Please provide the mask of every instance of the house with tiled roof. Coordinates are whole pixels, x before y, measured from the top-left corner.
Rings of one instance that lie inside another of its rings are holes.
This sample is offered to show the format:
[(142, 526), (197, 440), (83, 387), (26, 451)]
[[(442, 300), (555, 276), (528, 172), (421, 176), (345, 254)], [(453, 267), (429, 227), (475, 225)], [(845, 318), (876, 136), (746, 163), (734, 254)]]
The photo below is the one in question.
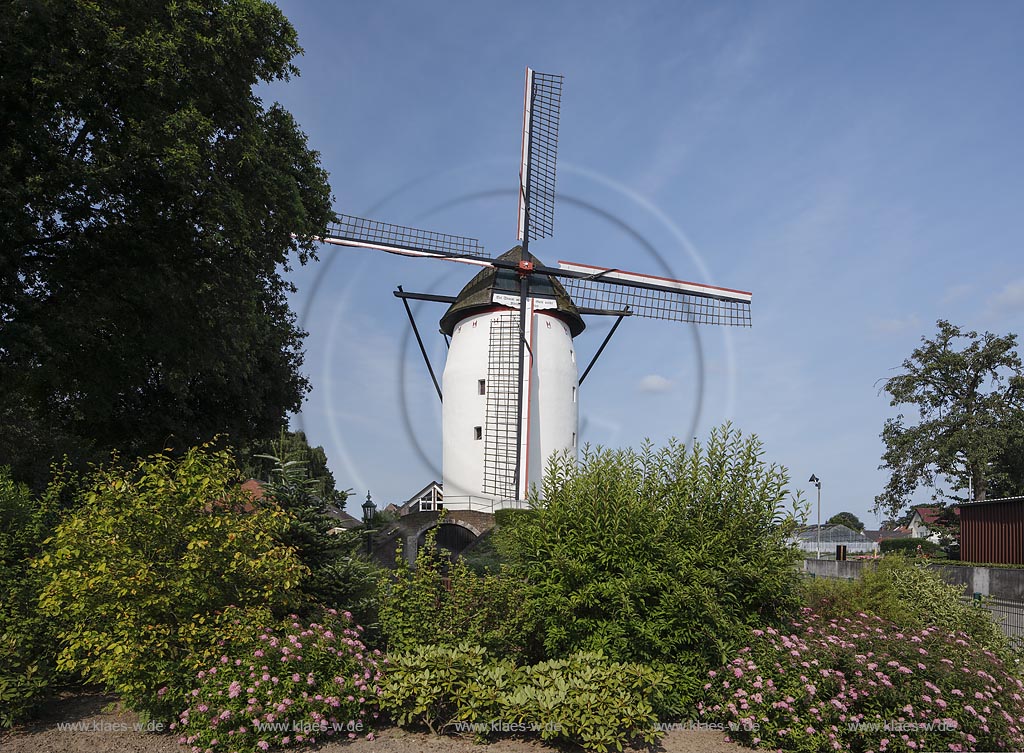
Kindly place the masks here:
[(941, 524), (949, 524), (959, 518), (960, 508), (949, 508), (942, 506), (935, 506), (923, 505), (913, 508), (914, 512), (909, 523), (912, 538), (921, 538), (930, 540), (939, 544), (942, 532)]

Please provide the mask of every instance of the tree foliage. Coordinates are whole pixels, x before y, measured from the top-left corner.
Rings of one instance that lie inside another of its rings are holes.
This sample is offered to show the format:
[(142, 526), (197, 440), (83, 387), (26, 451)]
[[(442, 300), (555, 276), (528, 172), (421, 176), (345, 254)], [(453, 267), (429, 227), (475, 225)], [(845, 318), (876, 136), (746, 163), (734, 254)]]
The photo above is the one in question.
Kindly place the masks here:
[(543, 499), (532, 497), (533, 511), (512, 516), (499, 532), (499, 546), (507, 558), (509, 575), (526, 580), (530, 587), (527, 605), (540, 624), (539, 635), (548, 658), (558, 658), (579, 650), (600, 650), (615, 661), (674, 662), (700, 669), (716, 665), (747, 636), (747, 626), (779, 618), (797, 605), (796, 551), (786, 541), (798, 521), (786, 508), (788, 479), (786, 469), (762, 461), (762, 444), (727, 425), (712, 432), (707, 444), (689, 449), (675, 442), (657, 452), (647, 445), (641, 452), (585, 449), (579, 461), (569, 456), (552, 459), (545, 480)]
[(304, 579), (303, 592), (308, 606), (315, 609), (320, 605), (355, 612), (361, 622), (373, 617), (375, 610), (376, 568), (356, 554), (362, 546), (358, 535), (348, 530), (338, 530), (337, 521), (328, 515), (329, 505), (327, 499), (319, 493), (324, 481), (311, 478), (307, 465), (300, 460), (284, 460), (271, 456), (259, 456), (261, 460), (270, 463), (269, 480), (263, 484), (264, 492), (288, 514), (290, 518), (279, 535), (279, 543), (292, 549), (309, 572)]
[(304, 263), (314, 251), (308, 235), (321, 233), (331, 215), (327, 177), (290, 114), (277, 104), (264, 106), (252, 86), (298, 73), (290, 61), (300, 51), (294, 30), (276, 6), (263, 0), (184, 0), (175, 3), (71, 0), (13, 0), (0, 5), (0, 420), (0, 459), (12, 465), (16, 477), (44, 485), (50, 458), (66, 452), (75, 463), (108, 457), (112, 447), (130, 458), (163, 449), (172, 441), (180, 450), (222, 432), (236, 445), (277, 433), (287, 411), (297, 410), (308, 384), (300, 372), (302, 335), (285, 300), (289, 287), (280, 274), (293, 252)]
[(1012, 414), (1006, 422), (1007, 426), (1003, 446), (989, 470), (988, 493), (990, 497), (1024, 496), (1024, 409)]
[(853, 530), (861, 533), (865, 527), (863, 522), (854, 514), (848, 511), (844, 511), (834, 515), (825, 522), (828, 524), (839, 524), (844, 525)]
[(885, 490), (876, 497), (876, 510), (883, 509), (895, 516), (908, 504), (918, 487), (929, 487), (935, 500), (945, 495), (939, 480), (946, 480), (953, 491), (973, 489), (972, 501), (984, 501), (989, 489), (990, 465), (999, 459), (1024, 414), (1024, 379), (1021, 360), (1015, 350), (1017, 336), (967, 331), (939, 319), (935, 339), (922, 338), (922, 343), (902, 365), (903, 373), (886, 380), (884, 389), (891, 397), (891, 406), (914, 405), (918, 410), (918, 422), (909, 426), (902, 414), (887, 420), (881, 435), (886, 447), (880, 468), (891, 472)]
[(329, 468), (326, 452), (322, 446), (311, 446), (304, 431), (290, 431), (282, 428), (276, 439), (254, 443), (245, 454), (244, 465), (244, 472), (262, 482), (271, 481), (274, 475), (279, 472), (281, 462), (296, 462), (301, 464), (309, 481), (303, 483), (311, 488), (312, 492), (328, 504), (343, 509), (349, 494), (349, 490), (337, 490), (334, 476)]

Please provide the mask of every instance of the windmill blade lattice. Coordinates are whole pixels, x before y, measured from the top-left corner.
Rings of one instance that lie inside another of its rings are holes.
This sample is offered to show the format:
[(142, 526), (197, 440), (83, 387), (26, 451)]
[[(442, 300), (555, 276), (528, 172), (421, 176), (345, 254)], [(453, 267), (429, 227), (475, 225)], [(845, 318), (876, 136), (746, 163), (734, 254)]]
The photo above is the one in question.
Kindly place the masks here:
[(561, 278), (563, 286), (579, 307), (601, 309), (628, 310), (634, 316), (688, 323), (751, 327), (751, 293), (741, 291), (567, 262), (559, 262), (560, 270), (552, 272)]
[(441, 256), (446, 257), (487, 259), (489, 255), (477, 239), (404, 226), (343, 214), (338, 216), (338, 221), (328, 226), (328, 235), (323, 239), (345, 244), (413, 255)]
[(559, 75), (537, 73), (528, 68), (521, 171), (520, 176), (521, 182), (518, 239), (527, 241), (552, 236), (553, 227), (557, 150), (561, 96), (563, 77)]

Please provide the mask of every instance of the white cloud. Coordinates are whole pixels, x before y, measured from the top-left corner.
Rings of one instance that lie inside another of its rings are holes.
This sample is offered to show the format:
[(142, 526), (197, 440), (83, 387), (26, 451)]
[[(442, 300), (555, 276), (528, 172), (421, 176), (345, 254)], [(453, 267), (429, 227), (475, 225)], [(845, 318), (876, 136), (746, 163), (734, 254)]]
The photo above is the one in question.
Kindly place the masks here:
[(946, 304), (954, 302), (962, 299), (969, 295), (974, 290), (974, 286), (969, 284), (955, 284), (947, 288), (947, 289), (940, 303)]
[(672, 381), (660, 375), (652, 374), (642, 378), (638, 384), (639, 390), (646, 393), (662, 393), (670, 391), (674, 384)]
[(916, 315), (910, 315), (903, 318), (873, 318), (869, 321), (869, 325), (872, 331), (879, 334), (901, 334), (907, 332), (914, 332), (920, 330), (921, 326), (920, 318)]
[(1020, 279), (1009, 283), (993, 298), (991, 304), (993, 309), (1000, 312), (1014, 311), (1024, 309), (1024, 279)]

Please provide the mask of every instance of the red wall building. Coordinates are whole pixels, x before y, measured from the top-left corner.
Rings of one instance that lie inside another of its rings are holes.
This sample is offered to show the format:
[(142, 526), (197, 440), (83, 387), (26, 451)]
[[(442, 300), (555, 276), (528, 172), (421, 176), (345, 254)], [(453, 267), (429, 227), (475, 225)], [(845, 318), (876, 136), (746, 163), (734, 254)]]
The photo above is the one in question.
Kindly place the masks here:
[(1004, 564), (1024, 564), (1024, 497), (1012, 497), (960, 505), (960, 556), (963, 561), (981, 563)]

